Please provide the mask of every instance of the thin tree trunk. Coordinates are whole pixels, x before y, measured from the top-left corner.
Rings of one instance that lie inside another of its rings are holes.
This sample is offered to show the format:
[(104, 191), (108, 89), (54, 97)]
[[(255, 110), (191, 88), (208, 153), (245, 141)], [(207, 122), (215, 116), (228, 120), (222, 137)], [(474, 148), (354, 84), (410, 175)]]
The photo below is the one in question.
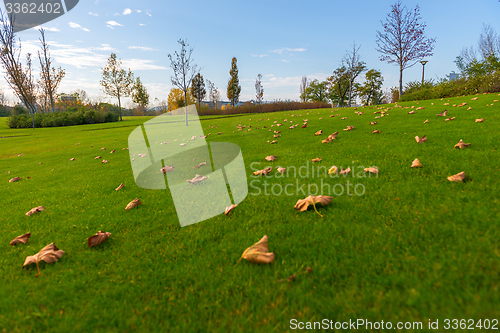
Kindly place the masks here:
[(187, 106), (187, 93), (185, 89), (184, 93), (185, 101), (185, 121), (187, 127), (188, 125), (188, 121)]
[(402, 81), (403, 69), (401, 65), (400, 67), (399, 84), (399, 96), (400, 100), (402, 96)]
[(122, 121), (122, 113), (121, 106), (120, 95), (118, 94), (119, 109), (120, 121)]

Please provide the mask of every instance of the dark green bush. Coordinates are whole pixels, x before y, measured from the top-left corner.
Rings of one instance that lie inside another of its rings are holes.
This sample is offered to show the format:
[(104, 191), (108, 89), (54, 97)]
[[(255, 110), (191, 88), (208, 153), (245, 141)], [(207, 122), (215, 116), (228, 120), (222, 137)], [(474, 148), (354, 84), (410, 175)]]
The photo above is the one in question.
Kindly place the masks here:
[[(119, 115), (113, 111), (107, 111), (101, 110), (97, 111), (91, 110), (86, 111), (68, 112), (62, 112), (39, 114), (35, 114), (34, 119), (35, 123), (35, 127), (56, 127), (77, 125), (86, 124), (91, 124), (118, 121)], [(31, 116), (26, 114), (17, 114), (9, 117), (8, 124), (9, 128), (29, 128), (33, 127)]]

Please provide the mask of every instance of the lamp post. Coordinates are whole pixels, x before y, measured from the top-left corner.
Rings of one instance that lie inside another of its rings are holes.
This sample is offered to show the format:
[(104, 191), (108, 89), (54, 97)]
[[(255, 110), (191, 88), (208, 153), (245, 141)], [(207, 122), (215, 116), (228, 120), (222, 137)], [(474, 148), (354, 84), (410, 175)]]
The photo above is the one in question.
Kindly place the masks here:
[(424, 83), (424, 74), (425, 64), (429, 62), (427, 61), (421, 61), (419, 62), (423, 65), (422, 74), (422, 86)]

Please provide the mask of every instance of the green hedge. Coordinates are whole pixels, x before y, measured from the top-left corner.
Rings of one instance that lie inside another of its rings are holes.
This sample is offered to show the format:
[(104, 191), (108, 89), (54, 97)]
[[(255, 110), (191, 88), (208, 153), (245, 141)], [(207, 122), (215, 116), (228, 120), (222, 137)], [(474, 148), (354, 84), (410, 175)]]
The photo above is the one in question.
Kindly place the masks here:
[[(35, 114), (34, 118), (35, 128), (46, 127), (54, 127), (101, 123), (110, 122), (115, 122), (119, 120), (119, 114), (113, 111), (104, 111), (86, 110), (88, 111), (68, 112), (61, 112), (41, 114)], [(32, 128), (33, 126), (31, 115), (21, 114), (11, 116), (8, 121), (8, 126), (11, 128)]]

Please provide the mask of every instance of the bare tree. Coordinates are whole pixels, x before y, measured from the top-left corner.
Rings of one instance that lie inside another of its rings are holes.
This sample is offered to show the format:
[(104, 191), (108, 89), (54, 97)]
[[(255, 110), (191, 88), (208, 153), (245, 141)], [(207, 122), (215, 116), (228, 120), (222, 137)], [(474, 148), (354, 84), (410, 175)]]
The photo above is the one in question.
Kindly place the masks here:
[(189, 45), (185, 40), (179, 39), (178, 42), (181, 46), (181, 50), (179, 54), (176, 50), (174, 55), (168, 53), (168, 57), (171, 63), (171, 67), (175, 75), (171, 77), (172, 84), (180, 89), (184, 92), (185, 106), (185, 120), (186, 126), (188, 126), (187, 103), (187, 93), (193, 79), (197, 73), (197, 66), (191, 63), (195, 60), (191, 58), (193, 50), (193, 48), (187, 49)]
[(261, 104), (263, 100), (264, 88), (263, 90), (262, 81), (262, 75), (260, 74), (258, 74), (255, 85), (256, 93), (256, 100), (258, 104)]
[(486, 59), (490, 56), (497, 57), (497, 59), (500, 55), (500, 36), (498, 36), (493, 28), (489, 25), (483, 24), (483, 30), (480, 36), (479, 43), (478, 41), (479, 50), (484, 59)]
[(306, 89), (308, 86), (308, 80), (306, 76), (302, 76), (300, 87), (300, 98), (302, 102), (305, 102), (306, 100)]
[(360, 61), (360, 57), (359, 50), (361, 46), (356, 47), (356, 45), (354, 42), (352, 51), (348, 51), (343, 60), (344, 65), (346, 67), (349, 85), (349, 89), (347, 93), (348, 101), (349, 108), (351, 105), (353, 93), (354, 83), (357, 77), (364, 71), (365, 71), (366, 67), (364, 62)]
[(0, 10), (0, 19), (2, 25), (0, 29), (0, 45), (1, 49), (0, 56), (0, 61), (5, 71), (5, 78), (9, 86), (15, 94), (28, 110), (31, 115), (32, 119), (33, 128), (35, 128), (34, 115), (37, 111), (36, 98), (36, 87), (32, 73), (31, 53), (26, 55), (26, 63), (25, 67), (20, 60), (21, 46), (20, 40), (16, 41), (16, 37), (14, 31), (14, 21), (11, 16), (10, 25)]
[(220, 98), (220, 93), (214, 83), (209, 80), (207, 80), (207, 86), (209, 90), (209, 97), (211, 105), (211, 107), (217, 109), (217, 104)]
[(133, 74), (129, 69), (127, 73), (125, 69), (121, 68), (122, 60), (116, 60), (116, 53), (111, 53), (110, 58), (108, 58), (108, 62), (103, 69), (102, 75), (102, 79), (100, 82), (101, 86), (104, 88), (104, 92), (108, 95), (117, 98), (119, 105), (120, 121), (122, 121), (121, 102), (121, 97), (129, 97), (133, 90), (134, 79)]
[(41, 38), (40, 39), (42, 52), (38, 51), (38, 56), (40, 64), (40, 78), (39, 83), (41, 90), (43, 94), (44, 104), (46, 104), (47, 98), (50, 103), (51, 108), (53, 113), (55, 111), (55, 96), (59, 85), (62, 79), (65, 75), (65, 71), (60, 67), (56, 70), (52, 65), (52, 59), (50, 56), (49, 48), (45, 40), (45, 31), (40, 27)]
[(384, 32), (377, 31), (377, 36), (376, 40), (377, 46), (377, 51), (381, 53), (380, 60), (390, 63), (395, 63), (399, 65), (399, 94), (401, 98), (403, 85), (402, 80), (403, 70), (411, 67), (424, 58), (433, 55), (432, 51), (434, 47), (435, 38), (426, 38), (424, 32), (426, 24), (421, 21), (420, 10), (418, 4), (414, 9), (410, 10), (402, 4), (401, 0), (398, 0), (395, 4), (391, 6), (391, 11), (387, 16), (386, 21), (381, 23), (384, 29)]

